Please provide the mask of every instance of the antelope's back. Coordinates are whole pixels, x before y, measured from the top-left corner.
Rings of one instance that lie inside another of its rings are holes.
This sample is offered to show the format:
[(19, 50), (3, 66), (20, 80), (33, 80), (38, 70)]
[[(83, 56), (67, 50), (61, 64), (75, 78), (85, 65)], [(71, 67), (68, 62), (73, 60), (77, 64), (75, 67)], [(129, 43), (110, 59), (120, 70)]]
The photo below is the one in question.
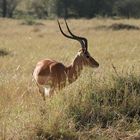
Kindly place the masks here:
[(59, 82), (57, 83), (61, 82), (61, 81), (66, 79), (66, 75), (65, 73), (66, 69), (64, 65), (61, 63), (57, 62), (53, 60), (47, 59), (43, 60), (42, 60), (38, 62), (34, 70), (33, 75), (34, 78), (37, 83), (41, 85), (48, 85), (46, 84), (50, 85), (51, 83), (51, 85), (55, 82)]

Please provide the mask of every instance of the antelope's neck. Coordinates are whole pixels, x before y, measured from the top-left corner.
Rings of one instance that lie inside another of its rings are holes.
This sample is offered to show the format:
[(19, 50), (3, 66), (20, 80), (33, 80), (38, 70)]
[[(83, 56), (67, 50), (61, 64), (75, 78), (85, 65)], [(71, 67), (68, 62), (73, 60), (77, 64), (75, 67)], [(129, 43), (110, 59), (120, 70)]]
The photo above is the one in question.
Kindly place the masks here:
[(67, 68), (66, 66), (66, 71), (68, 78), (69, 83), (71, 83), (75, 81), (77, 79), (81, 72), (83, 68), (83, 64), (84, 65), (81, 58), (80, 57), (76, 57), (78, 58), (75, 58), (71, 65), (70, 64)]

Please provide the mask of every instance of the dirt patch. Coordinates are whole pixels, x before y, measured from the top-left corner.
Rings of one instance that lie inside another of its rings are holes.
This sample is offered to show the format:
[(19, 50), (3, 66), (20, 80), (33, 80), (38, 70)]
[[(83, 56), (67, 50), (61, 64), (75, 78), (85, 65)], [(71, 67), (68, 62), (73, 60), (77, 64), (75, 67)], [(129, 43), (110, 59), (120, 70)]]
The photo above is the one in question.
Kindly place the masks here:
[(140, 27), (134, 25), (119, 23), (115, 23), (109, 26), (101, 25), (103, 26), (98, 26), (94, 29), (103, 30), (101, 29), (105, 29), (108, 30), (106, 29), (117, 30), (140, 30)]

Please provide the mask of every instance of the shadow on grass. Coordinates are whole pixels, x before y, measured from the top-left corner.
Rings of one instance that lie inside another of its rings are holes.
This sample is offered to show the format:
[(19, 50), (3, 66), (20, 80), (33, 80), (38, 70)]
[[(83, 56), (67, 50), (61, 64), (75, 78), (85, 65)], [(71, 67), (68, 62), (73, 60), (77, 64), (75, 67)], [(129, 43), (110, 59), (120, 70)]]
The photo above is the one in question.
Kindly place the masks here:
[(0, 57), (2, 57), (6, 56), (10, 54), (7, 50), (6, 52), (6, 49), (0, 49)]
[(54, 132), (52, 133), (46, 132), (42, 129), (38, 129), (37, 134), (38, 140), (45, 140), (43, 139), (50, 140), (78, 140), (78, 138), (74, 135), (70, 133), (66, 133)]

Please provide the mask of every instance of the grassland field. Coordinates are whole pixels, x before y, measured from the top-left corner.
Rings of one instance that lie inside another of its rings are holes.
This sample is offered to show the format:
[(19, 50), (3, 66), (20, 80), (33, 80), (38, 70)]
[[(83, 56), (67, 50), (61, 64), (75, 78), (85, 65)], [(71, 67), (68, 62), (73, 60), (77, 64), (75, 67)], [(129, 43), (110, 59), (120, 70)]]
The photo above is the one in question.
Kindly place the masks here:
[[(58, 140), (124, 140), (132, 140), (137, 138), (140, 139), (140, 30), (115, 30), (107, 28), (99, 28), (102, 27), (108, 27), (114, 24), (120, 24), (118, 23), (128, 24), (140, 27), (140, 19), (120, 19), (116, 20), (110, 19), (81, 19), (77, 20), (73, 19), (67, 20), (71, 29), (75, 34), (86, 37), (90, 43), (88, 48), (91, 55), (98, 61), (100, 65), (98, 69), (85, 68), (78, 79), (70, 85), (68, 85), (61, 91), (44, 102), (41, 97), (35, 84), (32, 80), (32, 73), (35, 66), (38, 61), (45, 58), (50, 58), (62, 62), (66, 65), (70, 64), (80, 47), (79, 43), (75, 41), (67, 39), (61, 35), (56, 20), (38, 20), (32, 25), (23, 24), (24, 20), (0, 19), (0, 140)], [(63, 20), (61, 18), (61, 22), (64, 30), (67, 31)]]

